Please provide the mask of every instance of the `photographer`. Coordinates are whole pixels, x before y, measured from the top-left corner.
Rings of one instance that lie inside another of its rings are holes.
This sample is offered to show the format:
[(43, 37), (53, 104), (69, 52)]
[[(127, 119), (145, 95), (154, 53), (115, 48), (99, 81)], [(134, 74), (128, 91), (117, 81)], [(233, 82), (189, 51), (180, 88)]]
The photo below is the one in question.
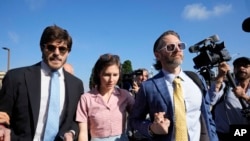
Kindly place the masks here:
[(142, 82), (147, 80), (149, 75), (148, 70), (144, 68), (143, 68), (136, 70), (141, 72), (137, 75), (135, 75), (135, 76), (132, 87), (132, 93), (134, 94), (138, 93), (140, 86)]
[(233, 68), (236, 83), (236, 87), (230, 86), (227, 80), (226, 76), (230, 69), (229, 65), (225, 62), (220, 63), (218, 67), (218, 74), (214, 82), (211, 87), (210, 92), (212, 108), (213, 117), (215, 121), (218, 136), (221, 141), (228, 140), (230, 131), (230, 125), (237, 124), (245, 125), (249, 123), (248, 119), (242, 114), (242, 109), (249, 106), (248, 102), (250, 98), (250, 90), (249, 86), (250, 74), (250, 58), (245, 57), (241, 57), (236, 59), (233, 63), (234, 69)]

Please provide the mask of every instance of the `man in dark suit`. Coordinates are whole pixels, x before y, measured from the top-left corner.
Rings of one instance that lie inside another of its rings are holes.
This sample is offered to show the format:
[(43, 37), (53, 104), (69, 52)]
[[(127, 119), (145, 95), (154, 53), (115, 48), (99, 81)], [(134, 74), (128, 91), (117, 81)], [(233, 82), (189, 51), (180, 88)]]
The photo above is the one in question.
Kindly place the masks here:
[[(181, 42), (178, 34), (174, 31), (170, 30), (171, 31), (164, 32), (155, 42), (153, 51), (156, 58), (156, 64), (154, 65), (155, 69), (160, 71), (155, 76), (143, 82), (137, 95), (132, 113), (129, 118), (131, 127), (135, 130), (139, 132), (150, 140), (159, 141), (199, 141), (197, 140), (206, 141), (217, 141), (218, 139), (215, 128), (209, 108), (209, 94), (205, 95), (192, 79), (180, 68), (184, 57), (183, 51), (185, 48), (185, 43)], [(173, 83), (175, 78), (181, 79), (182, 91), (183, 98), (182, 103), (183, 109), (180, 109), (179, 106), (175, 106), (175, 87), (177, 87)], [(176, 134), (180, 126), (184, 126), (183, 132), (186, 132), (185, 139), (178, 140)], [(181, 125), (176, 125), (176, 119), (180, 117), (180, 115), (174, 114), (177, 112), (183, 110), (182, 114), (182, 119), (185, 119), (186, 123)], [(148, 113), (150, 116), (150, 120), (145, 119)], [(203, 79), (203, 85), (206, 85)]]
[(64, 70), (63, 67), (72, 48), (72, 39), (66, 30), (56, 25), (52, 25), (45, 28), (41, 37), (40, 43), (40, 47), (42, 54), (42, 61), (34, 65), (15, 69), (8, 71), (3, 80), (3, 85), (0, 94), (0, 111), (5, 112), (10, 116), (10, 122), (9, 127), (11, 131), (11, 141), (23, 141), (44, 140), (46, 126), (48, 114), (50, 97), (50, 88), (51, 72), (57, 71), (59, 75), (59, 93), (60, 95), (56, 101), (52, 103), (59, 103), (59, 116), (57, 121), (60, 127), (56, 127), (58, 131), (53, 136), (53, 140), (59, 141), (62, 140), (74, 140), (78, 135), (79, 129), (78, 125), (75, 121), (75, 114), (78, 101), (81, 95), (84, 91), (82, 81), (76, 77)]

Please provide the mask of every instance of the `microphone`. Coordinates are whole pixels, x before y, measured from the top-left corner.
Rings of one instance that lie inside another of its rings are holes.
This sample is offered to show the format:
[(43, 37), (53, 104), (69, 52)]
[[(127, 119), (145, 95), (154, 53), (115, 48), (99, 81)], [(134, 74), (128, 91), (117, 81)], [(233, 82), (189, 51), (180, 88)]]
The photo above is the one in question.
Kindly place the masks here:
[(243, 31), (248, 32), (250, 32), (250, 17), (247, 18), (243, 21), (242, 26)]
[(218, 35), (213, 35), (199, 42), (194, 45), (189, 47), (189, 52), (191, 53), (195, 53), (199, 52), (200, 47), (199, 46), (206, 43), (207, 41), (214, 42), (218, 42), (219, 40), (219, 39)]

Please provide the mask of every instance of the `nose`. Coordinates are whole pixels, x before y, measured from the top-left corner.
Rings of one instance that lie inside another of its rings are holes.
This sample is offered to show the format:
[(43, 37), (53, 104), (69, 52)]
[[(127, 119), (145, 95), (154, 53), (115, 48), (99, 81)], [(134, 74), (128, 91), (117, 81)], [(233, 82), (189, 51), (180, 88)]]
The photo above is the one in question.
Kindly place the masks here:
[(54, 55), (55, 54), (59, 55), (60, 53), (59, 48), (57, 46), (54, 51)]

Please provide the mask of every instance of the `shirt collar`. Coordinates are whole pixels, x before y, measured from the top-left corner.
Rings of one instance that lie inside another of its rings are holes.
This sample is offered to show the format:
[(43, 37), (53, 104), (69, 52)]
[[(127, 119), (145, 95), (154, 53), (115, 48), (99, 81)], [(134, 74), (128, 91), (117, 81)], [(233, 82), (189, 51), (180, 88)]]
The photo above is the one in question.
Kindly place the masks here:
[(162, 71), (166, 80), (170, 83), (174, 83), (173, 82), (176, 77), (178, 77), (183, 81), (184, 81), (186, 76), (182, 69), (181, 70), (179, 74), (177, 75), (171, 73), (163, 69), (162, 70)]
[[(41, 63), (41, 69), (43, 73), (47, 76), (49, 76), (51, 72), (51, 70), (47, 64), (43, 61)], [(59, 78), (61, 76), (63, 76), (63, 69), (62, 68), (58, 69)]]

